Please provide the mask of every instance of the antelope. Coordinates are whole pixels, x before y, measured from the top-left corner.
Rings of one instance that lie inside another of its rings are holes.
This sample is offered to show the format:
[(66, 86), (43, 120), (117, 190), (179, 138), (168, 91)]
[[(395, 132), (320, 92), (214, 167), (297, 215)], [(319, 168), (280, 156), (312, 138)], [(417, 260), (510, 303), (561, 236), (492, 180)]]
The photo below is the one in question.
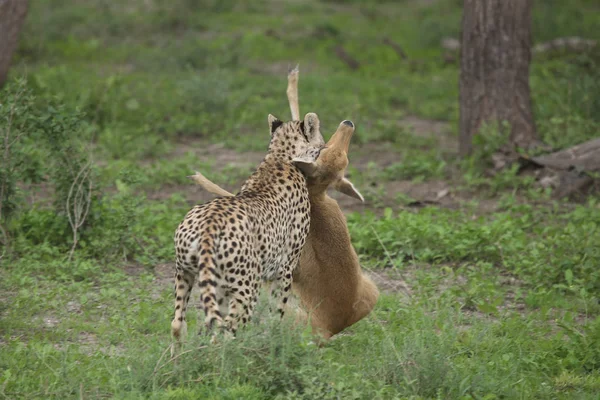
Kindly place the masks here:
[[(298, 310), (298, 316), (302, 322), (309, 318), (313, 332), (326, 340), (362, 319), (372, 311), (379, 297), (379, 290), (372, 280), (362, 271), (356, 252), (352, 245), (345, 217), (337, 202), (327, 194), (327, 189), (331, 188), (364, 202), (363, 196), (344, 175), (348, 162), (347, 154), (354, 127), (353, 122), (343, 120), (316, 160), (310, 159), (296, 158), (292, 161), (305, 174), (309, 193), (311, 222), (307, 239), (302, 251), (298, 268), (293, 273), (292, 291), (299, 297), (303, 310)], [(298, 69), (296, 68), (288, 73), (288, 83), (287, 94), (293, 120), (299, 119), (299, 110), (297, 90), (298, 76)], [(206, 190), (218, 196), (228, 197), (234, 195), (207, 179), (201, 173), (197, 173), (189, 178)]]

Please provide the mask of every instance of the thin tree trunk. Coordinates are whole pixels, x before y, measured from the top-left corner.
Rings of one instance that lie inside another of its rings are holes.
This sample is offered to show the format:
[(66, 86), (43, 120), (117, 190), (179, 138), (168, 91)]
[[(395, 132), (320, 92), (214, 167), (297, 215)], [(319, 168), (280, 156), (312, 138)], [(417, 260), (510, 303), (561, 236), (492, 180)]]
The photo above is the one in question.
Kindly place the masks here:
[(472, 150), (472, 138), (477, 134), (483, 123), (508, 121), (511, 127), (509, 140), (512, 144), (526, 149), (538, 141), (532, 112), (529, 83), (529, 67), (531, 55), (531, 0), (464, 0), (462, 27), (460, 90), (460, 142), (459, 151), (461, 155), (468, 155)]
[(11, 61), (12, 55), (18, 44), (18, 36), (26, 16), (28, 7), (28, 0), (0, 0), (0, 88), (4, 83), (7, 76)]

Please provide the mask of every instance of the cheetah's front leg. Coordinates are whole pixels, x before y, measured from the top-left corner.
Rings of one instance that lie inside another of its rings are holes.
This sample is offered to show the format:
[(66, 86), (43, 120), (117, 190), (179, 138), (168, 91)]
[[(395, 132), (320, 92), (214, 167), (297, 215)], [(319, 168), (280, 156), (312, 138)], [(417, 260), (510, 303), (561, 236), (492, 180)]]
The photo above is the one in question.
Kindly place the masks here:
[(285, 308), (290, 296), (292, 284), (292, 272), (293, 268), (298, 264), (299, 260), (299, 254), (293, 262), (281, 269), (281, 271), (278, 275), (272, 291), (272, 293), (278, 301), (277, 310), (279, 313), (282, 319), (285, 313)]

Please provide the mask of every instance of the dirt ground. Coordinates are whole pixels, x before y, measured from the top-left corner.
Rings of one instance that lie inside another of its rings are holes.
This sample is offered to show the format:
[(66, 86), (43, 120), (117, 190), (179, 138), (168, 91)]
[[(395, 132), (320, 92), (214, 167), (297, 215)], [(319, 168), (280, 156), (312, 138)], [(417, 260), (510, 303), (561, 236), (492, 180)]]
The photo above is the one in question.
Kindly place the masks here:
[[(422, 182), (407, 180), (391, 180), (383, 182), (372, 180), (362, 184), (369, 188), (357, 186), (360, 191), (375, 190), (383, 196), (376, 206), (368, 201), (364, 203), (330, 190), (330, 196), (337, 200), (343, 211), (347, 213), (371, 210), (378, 214), (385, 207), (398, 207), (398, 194), (414, 200), (408, 205), (418, 207), (432, 204), (443, 207), (457, 208), (461, 201), (466, 200), (464, 195), (454, 190), (451, 183), (440, 180)], [(215, 160), (215, 170), (200, 170), (210, 179), (211, 173), (220, 172), (226, 167), (235, 167), (251, 169), (260, 163), (265, 152), (250, 151), (241, 153), (235, 150), (227, 148), (220, 144), (210, 144), (203, 140), (187, 139), (178, 143), (168, 157), (175, 159), (191, 152), (201, 160), (210, 158)], [(375, 164), (377, 169), (382, 169), (401, 161), (400, 155), (385, 142), (351, 145), (349, 157), (351, 166), (362, 173)], [(445, 149), (457, 149), (457, 139), (449, 134), (449, 125), (445, 122), (425, 120), (413, 116), (409, 116), (398, 122), (398, 126), (411, 131), (413, 135), (423, 137), (435, 137), (443, 143)], [(215, 196), (190, 182), (190, 184), (165, 185), (158, 189), (147, 193), (149, 198), (155, 200), (164, 200), (176, 192), (182, 193), (190, 206), (211, 200)], [(241, 179), (233, 183), (214, 182), (235, 194), (243, 183)]]

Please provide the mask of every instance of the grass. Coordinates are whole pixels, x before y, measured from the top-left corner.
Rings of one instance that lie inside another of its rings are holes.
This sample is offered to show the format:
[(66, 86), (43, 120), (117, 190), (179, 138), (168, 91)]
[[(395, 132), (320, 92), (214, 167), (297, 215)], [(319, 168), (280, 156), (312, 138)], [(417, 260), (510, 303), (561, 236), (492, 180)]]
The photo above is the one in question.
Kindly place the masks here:
[[(503, 141), (492, 126), (478, 141), (476, 155), (462, 161), (456, 158), (458, 115), (458, 65), (443, 61), (440, 39), (459, 36), (461, 1), (342, 1), (248, 2), (201, 0), (115, 2), (47, 0), (32, 4), (2, 104), (19, 106), (11, 129), (22, 133), (9, 163), (0, 165), (0, 180), (14, 189), (0, 204), (2, 228), (9, 234), (10, 249), (3, 234), (0, 267), (0, 398), (239, 399), (597, 399), (600, 394), (600, 309), (597, 292), (600, 287), (600, 198), (593, 194), (584, 200), (552, 200), (552, 192), (515, 168), (491, 173), (489, 158)], [(286, 68), (299, 62), (301, 110), (319, 114), (326, 138), (344, 118), (352, 119), (358, 127), (351, 147), (349, 176), (369, 201), (363, 206), (345, 202), (349, 228), (363, 267), (387, 279), (403, 279), (410, 292), (384, 291), (373, 313), (322, 348), (315, 347), (308, 332), (275, 321), (262, 304), (257, 317), (235, 340), (208, 347), (207, 337), (195, 335), (199, 313), (189, 312), (190, 334), (183, 353), (175, 362), (167, 356), (172, 309), (173, 231), (193, 203), (209, 198), (192, 186), (186, 176), (199, 169), (216, 182), (236, 190), (267, 147), (267, 113), (286, 119), (289, 114), (284, 92)], [(558, 150), (595, 137), (600, 128), (598, 53), (554, 54), (533, 57), (530, 80), (538, 133), (545, 142)], [(536, 43), (563, 36), (579, 36), (599, 41), (600, 10), (592, 0), (535, 2), (532, 31)], [(91, 160), (91, 204), (72, 259), (67, 258), (74, 241), (67, 216), (77, 211), (64, 205), (77, 170)], [(332, 50), (341, 45), (361, 66), (353, 71)], [(404, 60), (382, 40), (387, 37), (402, 46), (410, 61)], [(8, 108), (0, 106), (0, 132), (6, 132)], [(419, 202), (434, 204), (423, 209), (409, 206)]]

